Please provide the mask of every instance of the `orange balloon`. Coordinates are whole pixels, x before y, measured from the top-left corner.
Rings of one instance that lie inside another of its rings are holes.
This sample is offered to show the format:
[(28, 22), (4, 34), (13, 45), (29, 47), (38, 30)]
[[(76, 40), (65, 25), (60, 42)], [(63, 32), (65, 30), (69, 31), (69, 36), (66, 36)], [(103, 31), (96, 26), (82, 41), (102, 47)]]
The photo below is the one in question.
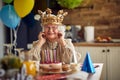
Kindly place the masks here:
[(17, 14), (22, 18), (29, 14), (30, 13), (34, 6), (34, 0), (14, 0), (14, 7)]

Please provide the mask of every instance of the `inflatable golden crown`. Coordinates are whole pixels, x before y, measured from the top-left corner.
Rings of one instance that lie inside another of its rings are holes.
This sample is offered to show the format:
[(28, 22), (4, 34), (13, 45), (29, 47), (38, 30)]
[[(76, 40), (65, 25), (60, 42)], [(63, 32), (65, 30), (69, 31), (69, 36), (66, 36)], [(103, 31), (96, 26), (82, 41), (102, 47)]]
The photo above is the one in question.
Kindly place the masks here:
[(48, 8), (47, 8), (45, 12), (43, 12), (40, 10), (38, 10), (38, 12), (40, 16), (41, 23), (42, 25), (51, 24), (59, 24), (57, 25), (62, 24), (62, 22), (64, 18), (64, 16), (65, 16), (69, 13), (62, 11), (64, 10), (59, 10), (57, 14), (57, 15), (52, 14), (52, 10)]

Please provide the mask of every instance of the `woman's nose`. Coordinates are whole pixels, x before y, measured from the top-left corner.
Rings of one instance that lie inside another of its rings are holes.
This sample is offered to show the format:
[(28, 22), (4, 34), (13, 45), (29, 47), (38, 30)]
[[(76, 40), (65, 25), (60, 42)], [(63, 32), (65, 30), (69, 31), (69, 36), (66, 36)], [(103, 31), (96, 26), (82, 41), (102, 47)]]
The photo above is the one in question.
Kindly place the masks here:
[(51, 28), (49, 28), (49, 32), (53, 32), (53, 29)]

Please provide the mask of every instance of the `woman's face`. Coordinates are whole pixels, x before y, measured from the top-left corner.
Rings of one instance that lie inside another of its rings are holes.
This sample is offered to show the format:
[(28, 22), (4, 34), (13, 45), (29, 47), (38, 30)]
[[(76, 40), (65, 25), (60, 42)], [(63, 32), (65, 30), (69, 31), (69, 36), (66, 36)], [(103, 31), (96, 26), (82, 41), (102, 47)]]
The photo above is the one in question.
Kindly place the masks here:
[(44, 31), (47, 39), (52, 40), (56, 39), (58, 36), (58, 25), (48, 24), (50, 25), (45, 25), (44, 27)]

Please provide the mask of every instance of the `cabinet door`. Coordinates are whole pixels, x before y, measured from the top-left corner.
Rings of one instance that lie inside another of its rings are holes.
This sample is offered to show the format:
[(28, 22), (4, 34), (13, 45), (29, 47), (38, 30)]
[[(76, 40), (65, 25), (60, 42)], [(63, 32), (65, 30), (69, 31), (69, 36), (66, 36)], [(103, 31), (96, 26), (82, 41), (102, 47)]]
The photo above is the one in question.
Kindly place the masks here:
[(106, 47), (77, 47), (75, 48), (77, 52), (78, 51), (80, 54), (81, 52), (81, 63), (83, 63), (86, 53), (87, 52), (91, 53), (90, 54), (90, 58), (91, 57), (93, 63), (103, 63), (104, 65), (103, 64), (103, 69), (102, 73), (101, 80), (106, 80), (107, 79), (106, 70), (107, 70), (106, 67), (106, 61), (107, 57), (106, 59), (107, 55), (105, 49), (106, 51)]
[(107, 63), (108, 67), (107, 65), (108, 69), (107, 67), (108, 71), (107, 69), (108, 76), (108, 80), (120, 80), (120, 47), (108, 47), (107, 50), (108, 50), (107, 55)]

